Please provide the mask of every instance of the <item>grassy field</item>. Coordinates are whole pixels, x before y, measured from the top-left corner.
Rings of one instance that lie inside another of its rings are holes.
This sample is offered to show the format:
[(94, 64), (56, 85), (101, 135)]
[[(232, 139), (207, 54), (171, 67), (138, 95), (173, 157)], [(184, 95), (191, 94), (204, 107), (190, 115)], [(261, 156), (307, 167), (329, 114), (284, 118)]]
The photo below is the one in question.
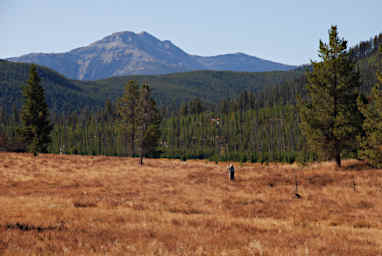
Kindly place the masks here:
[[(368, 169), (364, 163), (353, 160), (344, 161), (344, 169), (336, 170), (333, 163), (314, 164), (309, 166), (285, 165), (236, 164), (237, 180), (233, 182), (227, 180), (226, 164), (203, 161), (156, 160), (146, 159), (144, 167), (139, 167), (137, 159), (96, 156), (46, 155), (42, 154), (36, 158), (29, 154), (0, 153), (0, 255), (220, 255), (382, 255), (382, 170)], [(295, 179), (299, 182), (298, 191), (302, 198), (295, 197)]]

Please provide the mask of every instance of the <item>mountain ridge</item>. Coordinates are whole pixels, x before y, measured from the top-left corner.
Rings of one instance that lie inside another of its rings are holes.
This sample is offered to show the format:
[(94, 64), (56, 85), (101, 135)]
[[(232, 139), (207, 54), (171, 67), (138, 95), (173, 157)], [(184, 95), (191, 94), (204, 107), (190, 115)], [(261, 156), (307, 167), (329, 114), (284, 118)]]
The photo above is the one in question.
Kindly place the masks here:
[[(91, 109), (102, 107), (107, 100), (115, 101), (122, 96), (126, 84), (131, 80), (135, 80), (139, 84), (148, 83), (153, 90), (153, 96), (159, 107), (166, 107), (173, 110), (178, 108), (182, 103), (198, 98), (207, 103), (214, 104), (228, 97), (234, 97), (244, 91), (258, 91), (269, 85), (275, 85), (290, 81), (301, 76), (304, 72), (296, 70), (290, 71), (257, 72), (253, 73), (245, 72), (215, 71), (193, 71), (182, 73), (155, 75), (133, 75), (114, 77), (93, 81), (72, 80), (51, 69), (37, 65), (37, 70), (41, 80), (41, 84), (45, 91), (47, 102), (51, 111), (58, 113), (65, 113), (79, 111), (84, 108)], [(22, 88), (28, 79), (31, 63), (17, 63), (4, 60), (0, 60), (0, 114), (2, 106), (6, 112), (11, 112), (13, 107), (19, 108), (23, 103)]]
[(139, 33), (128, 31), (122, 32), (116, 32), (86, 46), (73, 49), (67, 52), (57, 53), (33, 53), (6, 59), (15, 62), (34, 63), (48, 67), (72, 79), (87, 80), (92, 80), (103, 79), (116, 76), (131, 75), (149, 75), (166, 74), (199, 70), (235, 71), (248, 72), (281, 71), (287, 71), (297, 67), (266, 60), (243, 53), (236, 53), (224, 54), (213, 56), (202, 56), (189, 54), (174, 44), (169, 40), (162, 41), (149, 33), (144, 31)]

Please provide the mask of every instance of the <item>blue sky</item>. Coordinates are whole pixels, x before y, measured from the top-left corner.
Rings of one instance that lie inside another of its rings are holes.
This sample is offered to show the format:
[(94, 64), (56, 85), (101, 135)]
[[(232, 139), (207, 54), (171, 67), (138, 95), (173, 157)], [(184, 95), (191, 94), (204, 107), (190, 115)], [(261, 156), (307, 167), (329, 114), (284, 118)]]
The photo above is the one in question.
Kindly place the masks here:
[(163, 40), (170, 40), (188, 53), (206, 56), (229, 53), (242, 52), (259, 57), (288, 64), (300, 64), (309, 63), (311, 59), (316, 59), (319, 39), (327, 40), (327, 32), (331, 24), (338, 25), (340, 36), (346, 38), (351, 46), (382, 32), (380, 17), (382, 9), (382, 0), (323, 0), (317, 1), (305, 0), (268, 0), (264, 1), (248, 0), (227, 1), (223, 0), (195, 0), (191, 1), (173, 0), (140, 1), (124, 0), (67, 0), (63, 1), (47, 0), (0, 0), (0, 58), (12, 57), (33, 52), (64, 52), (96, 41), (114, 32), (125, 31), (141, 32), (146, 31)]

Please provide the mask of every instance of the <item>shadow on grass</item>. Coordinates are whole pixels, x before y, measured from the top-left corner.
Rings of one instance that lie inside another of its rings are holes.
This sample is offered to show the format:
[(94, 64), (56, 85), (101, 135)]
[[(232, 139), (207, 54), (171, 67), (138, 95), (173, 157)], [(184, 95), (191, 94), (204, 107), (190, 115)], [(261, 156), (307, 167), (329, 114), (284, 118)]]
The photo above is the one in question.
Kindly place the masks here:
[(346, 171), (365, 171), (374, 170), (378, 171), (382, 169), (377, 169), (373, 167), (368, 163), (365, 161), (358, 161), (360, 162), (352, 163), (342, 167), (343, 170)]
[(59, 226), (46, 226), (48, 227), (37, 226), (21, 223), (18, 223), (14, 224), (6, 224), (5, 227), (6, 229), (11, 230), (31, 231), (36, 231), (40, 232), (56, 230), (63, 230), (63, 227)]

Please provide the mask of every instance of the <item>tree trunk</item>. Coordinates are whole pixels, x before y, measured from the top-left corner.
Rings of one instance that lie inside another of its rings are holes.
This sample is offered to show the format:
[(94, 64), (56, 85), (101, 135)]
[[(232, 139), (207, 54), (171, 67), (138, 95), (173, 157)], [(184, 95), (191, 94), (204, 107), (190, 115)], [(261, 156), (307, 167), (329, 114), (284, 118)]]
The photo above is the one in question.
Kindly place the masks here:
[(336, 155), (336, 161), (337, 167), (339, 167), (340, 169), (341, 165), (341, 156), (339, 152), (337, 152)]
[(141, 152), (139, 163), (142, 167), (143, 164), (143, 155)]
[(131, 138), (131, 156), (134, 157), (136, 156), (135, 149), (135, 131), (133, 131), (130, 140)]

